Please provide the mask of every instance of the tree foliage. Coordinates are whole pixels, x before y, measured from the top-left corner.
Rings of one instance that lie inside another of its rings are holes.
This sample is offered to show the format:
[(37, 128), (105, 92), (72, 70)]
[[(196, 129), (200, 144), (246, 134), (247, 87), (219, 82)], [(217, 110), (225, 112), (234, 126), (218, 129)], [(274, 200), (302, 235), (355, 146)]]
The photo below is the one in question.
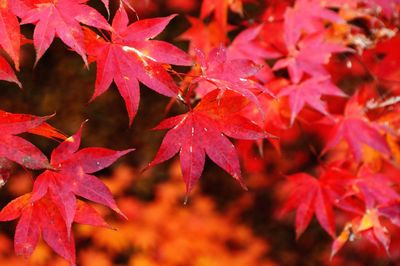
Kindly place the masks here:
[[(348, 241), (361, 238), (390, 254), (392, 234), (400, 224), (399, 164), (400, 160), (399, 131), (399, 56), (398, 52), (399, 0), (339, 0), (333, 1), (303, 0), (289, 1), (203, 0), (196, 15), (185, 16), (190, 26), (177, 37), (188, 45), (186, 50), (162, 39), (163, 34), (178, 14), (141, 19), (141, 5), (127, 0), (120, 1), (52, 0), (1, 0), (0, 5), (0, 79), (24, 87), (17, 77), (21, 67), (21, 45), (33, 45), (36, 52), (35, 66), (47, 52), (56, 38), (82, 59), (82, 67), (96, 69), (96, 80), (92, 87), (94, 91), (89, 103), (107, 91), (114, 82), (124, 101), (128, 119), (127, 128), (133, 124), (140, 107), (140, 90), (150, 89), (171, 100), (166, 108), (167, 118), (161, 112), (156, 120), (163, 120), (152, 129), (167, 131), (153, 159), (144, 170), (166, 161), (178, 154), (187, 198), (203, 175), (207, 157), (247, 190), (247, 174), (260, 172), (270, 161), (279, 168), (279, 174), (267, 172), (265, 178), (278, 177), (287, 194), (277, 208), (281, 216), (295, 210), (295, 231), (298, 239), (305, 232), (314, 217), (332, 240), (331, 257), (335, 256)], [(0, 211), (0, 221), (18, 220), (13, 241), (17, 255), (31, 256), (41, 238), (57, 253), (73, 266), (76, 262), (72, 223), (78, 223), (111, 228), (100, 214), (83, 199), (95, 202), (110, 208), (122, 217), (127, 217), (118, 207), (109, 188), (94, 175), (134, 149), (118, 151), (91, 146), (80, 150), (82, 127), (70, 138), (46, 122), (52, 117), (10, 113), (0, 110), (0, 175), (3, 186), (10, 176), (12, 162), (36, 172), (32, 191), (13, 200)], [(22, 133), (29, 133), (60, 142), (48, 158)], [(301, 165), (301, 158), (290, 157), (294, 144), (314, 155), (314, 162)], [(164, 4), (189, 12), (196, 9), (196, 1), (169, 1)], [(24, 35), (25, 27), (33, 30), (32, 39)], [(291, 162), (293, 167), (283, 167), (281, 162)], [(156, 6), (158, 2), (150, 0), (145, 4)], [(178, 113), (172, 115), (171, 107), (177, 107)]]

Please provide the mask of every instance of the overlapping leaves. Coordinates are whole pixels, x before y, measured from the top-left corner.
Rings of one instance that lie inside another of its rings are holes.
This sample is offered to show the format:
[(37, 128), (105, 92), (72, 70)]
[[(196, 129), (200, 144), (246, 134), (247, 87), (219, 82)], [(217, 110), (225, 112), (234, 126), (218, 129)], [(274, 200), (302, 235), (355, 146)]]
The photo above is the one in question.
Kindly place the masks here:
[[(63, 142), (53, 151), (50, 164), (42, 154), (43, 162), (31, 162), (27, 165), (32, 168), (48, 168), (35, 181), (32, 193), (21, 196), (10, 203), (0, 212), (0, 221), (9, 221), (19, 218), (14, 239), (16, 254), (30, 256), (36, 247), (41, 236), (52, 249), (71, 263), (71, 265), (75, 265), (75, 247), (71, 229), (72, 222), (76, 222), (98, 226), (108, 226), (97, 212), (84, 202), (77, 200), (77, 196), (82, 197), (109, 207), (124, 216), (117, 206), (108, 188), (96, 177), (91, 174), (108, 166), (120, 157), (132, 150), (116, 151), (103, 148), (86, 148), (78, 151), (81, 139), (81, 130)], [(14, 132), (22, 131), (23, 124), (16, 121)]]

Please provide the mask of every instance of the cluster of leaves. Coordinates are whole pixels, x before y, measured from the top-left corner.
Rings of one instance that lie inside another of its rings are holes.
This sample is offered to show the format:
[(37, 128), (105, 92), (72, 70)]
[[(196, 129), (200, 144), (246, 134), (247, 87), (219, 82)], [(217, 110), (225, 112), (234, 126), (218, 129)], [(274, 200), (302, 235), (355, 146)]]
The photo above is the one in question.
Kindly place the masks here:
[[(15, 250), (18, 255), (31, 256), (41, 237), (59, 254), (71, 262), (71, 264), (75, 264), (75, 249), (71, 229), (72, 222), (102, 226), (109, 226), (91, 206), (80, 200), (75, 199), (79, 196), (107, 206), (124, 216), (117, 206), (109, 189), (96, 177), (90, 174), (98, 171), (106, 167), (131, 150), (121, 151), (115, 151), (103, 148), (86, 148), (78, 151), (81, 139), (81, 130), (70, 138), (66, 138), (52, 127), (45, 122), (48, 117), (40, 117), (2, 112), (1, 116), (3, 131), (1, 150), (2, 162), (1, 167), (4, 172), (2, 176), (2, 185), (8, 178), (7, 166), (13, 161), (29, 169), (34, 169), (38, 170), (45, 169), (35, 180), (33, 191), (17, 198), (8, 204), (0, 213), (0, 221), (9, 221), (19, 218), (15, 235)], [(42, 152), (29, 142), (22, 138), (14, 135), (27, 132), (54, 138), (56, 137), (66, 139), (53, 151), (50, 162)]]
[[(144, 182), (137, 174), (135, 169), (125, 165), (116, 167), (111, 177), (106, 178), (105, 182), (117, 199), (117, 202), (130, 221), (123, 221), (116, 219), (112, 219), (112, 214), (108, 209), (98, 206), (97, 210), (103, 215), (110, 216), (110, 224), (119, 230), (111, 230), (107, 228), (96, 228), (85, 225), (77, 225), (75, 232), (75, 237), (79, 246), (86, 242), (86, 247), (77, 251), (77, 260), (81, 266), (97, 265), (106, 266), (118, 265), (140, 266), (147, 265), (151, 266), (160, 265), (172, 266), (177, 265), (273, 265), (265, 256), (269, 249), (268, 245), (261, 239), (255, 236), (248, 227), (233, 221), (229, 215), (223, 215), (218, 212), (212, 199), (197, 193), (193, 197), (189, 205), (183, 205), (181, 200), (182, 190), (179, 163), (174, 163), (169, 172), (171, 177), (169, 181), (158, 186), (154, 198), (151, 202), (142, 201), (136, 197), (125, 194), (134, 183), (137, 187)], [(37, 248), (28, 261), (24, 258), (13, 256), (12, 244), (4, 235), (0, 235), (1, 248), (0, 253), (0, 264), (9, 265), (56, 266), (62, 266), (69, 265), (66, 261), (56, 257), (44, 243), (40, 242)], [(24, 190), (32, 184), (26, 174), (19, 177), (19, 184), (25, 183)], [(177, 254), (176, 250), (182, 250)]]
[[(314, 0), (252, 2), (264, 9), (245, 22), (245, 1), (203, 1), (199, 17), (187, 17), (192, 26), (179, 37), (189, 42), (188, 54), (165, 41), (154, 40), (176, 15), (131, 21), (128, 14), (135, 11), (129, 1), (121, 1), (110, 24), (97, 10), (89, 6), (85, 0), (2, 0), (0, 4), (0, 45), (9, 60), (0, 58), (0, 78), (21, 85), (8, 61), (13, 63), (15, 70), (19, 71), (20, 45), (31, 42), (20, 34), (20, 25), (34, 24), (33, 40), (37, 63), (56, 37), (81, 57), (85, 65), (96, 62), (96, 81), (91, 101), (104, 93), (113, 81), (124, 100), (131, 126), (139, 107), (140, 83), (169, 98), (182, 109), (182, 114), (165, 119), (155, 129), (168, 130), (150, 167), (168, 160), (178, 153), (187, 195), (202, 175), (207, 156), (246, 188), (241, 172), (239, 154), (229, 138), (252, 141), (263, 151), (263, 140), (267, 139), (282, 155), (284, 134), (294, 129), (307, 127), (309, 131), (320, 132), (325, 142), (319, 147), (314, 147), (319, 163), (290, 175), (286, 181), (293, 190), (282, 210), (282, 214), (296, 209), (296, 233), (298, 238), (306, 230), (314, 214), (322, 227), (333, 239), (332, 256), (350, 239), (363, 237), (389, 252), (390, 234), (384, 224), (388, 222), (399, 226), (400, 195), (397, 188), (399, 171), (398, 88), (394, 85), (399, 81), (395, 56), (391, 55), (390, 44), (374, 50), (375, 45), (396, 39), (398, 7), (398, 0), (350, 0), (324, 1)], [(106, 223), (94, 209), (76, 197), (81, 197), (107, 206), (124, 217), (106, 186), (91, 174), (106, 167), (131, 150), (116, 151), (100, 148), (79, 149), (82, 130), (67, 139), (44, 121), (49, 118), (2, 113), (0, 119), (3, 135), (0, 141), (1, 176), (6, 181), (10, 160), (30, 169), (46, 170), (36, 178), (32, 192), (13, 200), (0, 213), (0, 221), (19, 219), (15, 236), (15, 253), (30, 256), (36, 246), (41, 235), (51, 248), (71, 263), (75, 265), (75, 249), (71, 229), (72, 222), (108, 227)], [(52, 153), (50, 162), (37, 148), (17, 135), (26, 132), (64, 140)], [(349, 89), (336, 86), (346, 75), (370, 77)], [(336, 230), (338, 216), (344, 217), (343, 231), (337, 237)], [(189, 66), (187, 73), (176, 72), (170, 65)], [(231, 25), (228, 20), (230, 12), (238, 17), (238, 25)], [(335, 55), (344, 59), (335, 65), (329, 60)], [(109, 14), (109, 1), (102, 0)]]

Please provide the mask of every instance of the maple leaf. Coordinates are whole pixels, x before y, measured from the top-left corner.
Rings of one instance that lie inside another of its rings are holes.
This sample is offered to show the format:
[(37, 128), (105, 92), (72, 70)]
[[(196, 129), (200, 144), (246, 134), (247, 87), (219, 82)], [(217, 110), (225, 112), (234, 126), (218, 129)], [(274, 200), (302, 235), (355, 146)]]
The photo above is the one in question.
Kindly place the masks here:
[(3, 157), (15, 162), (29, 169), (42, 169), (49, 168), (50, 165), (47, 159), (39, 149), (29, 142), (22, 138), (16, 135), (33, 130), (41, 126), (51, 116), (44, 117), (40, 117), (29, 115), (7, 113), (9, 112), (0, 111), (0, 131), (2, 132), (2, 136), (0, 140), (0, 157)]
[(33, 40), (36, 51), (36, 64), (51, 44), (56, 35), (68, 46), (80, 55), (87, 66), (87, 61), (84, 43), (84, 35), (81, 27), (79, 23), (95, 27), (100, 29), (111, 30), (111, 28), (103, 16), (94, 9), (86, 4), (87, 0), (48, 0), (44, 1), (32, 1), (29, 3), (24, 2), (24, 8), (20, 7), (21, 13), (21, 24), (36, 24), (33, 37)]
[(374, 209), (367, 209), (360, 222), (357, 228), (356, 232), (364, 235), (373, 243), (377, 246), (381, 245), (389, 255), (390, 236), (387, 228), (381, 224), (380, 220), (380, 216), (378, 210)]
[(315, 212), (315, 214), (317, 219), (324, 230), (333, 238), (335, 237), (335, 223), (334, 219), (333, 206), (345, 192), (345, 187), (353, 177), (341, 169), (331, 169), (327, 169), (322, 172), (318, 179), (304, 173), (295, 174), (288, 177), (288, 181), (292, 187), (292, 192), (281, 210), (280, 215), (284, 215), (296, 208), (296, 238), (299, 238), (308, 226)]
[[(341, 199), (341, 203), (337, 205), (344, 210), (358, 215), (368, 209), (373, 209), (390, 205), (395, 202), (399, 202), (400, 196), (396, 190), (395, 187), (397, 175), (393, 177), (383, 173), (378, 173), (374, 171), (367, 165), (363, 165), (359, 170), (356, 178), (352, 179), (348, 184), (349, 188), (345, 194)], [(397, 169), (394, 174), (398, 174)]]
[(233, 145), (226, 136), (239, 139), (260, 139), (270, 136), (255, 124), (245, 118), (238, 113), (247, 103), (247, 99), (233, 92), (228, 92), (219, 99), (219, 94), (218, 90), (214, 90), (205, 96), (196, 108), (185, 114), (169, 118), (161, 122), (155, 129), (159, 130), (164, 129), (170, 129), (164, 138), (160, 148), (155, 157), (148, 167), (161, 163), (171, 158), (179, 151), (182, 172), (186, 187), (187, 193), (189, 193), (202, 174), (206, 155), (215, 163), (231, 175), (245, 187), (242, 179), (238, 155)]
[[(379, 205), (383, 205), (400, 200), (400, 196), (393, 187), (394, 183), (390, 180), (383, 174), (375, 174), (362, 172), (360, 175), (362, 175), (359, 179), (354, 180), (352, 188), (356, 191), (357, 194), (361, 194), (362, 199), (364, 202), (367, 209), (374, 208)], [(347, 195), (348, 196), (352, 195), (350, 191)]]
[(159, 34), (176, 15), (166, 17), (140, 20), (129, 25), (128, 16), (123, 6), (121, 6), (114, 17), (112, 25), (113, 29), (110, 42), (101, 38), (91, 31), (87, 31), (88, 53), (95, 58), (97, 65), (97, 73), (95, 91), (92, 100), (106, 91), (114, 80), (120, 93), (124, 99), (129, 116), (131, 124), (138, 109), (139, 103), (139, 81), (151, 89), (166, 96), (173, 97), (177, 96), (178, 92), (178, 88), (171, 77), (164, 68), (162, 64), (191, 65), (191, 61), (188, 55), (174, 46), (166, 42), (155, 40), (150, 40)]
[(264, 25), (262, 23), (261, 25), (250, 27), (244, 30), (238, 34), (229, 46), (227, 50), (227, 57), (230, 59), (242, 59), (246, 58), (258, 63), (260, 60), (267, 59), (272, 59), (281, 56), (281, 54), (275, 51), (270, 51), (265, 48), (258, 39), (257, 39), (263, 29)]
[(380, 210), (376, 209), (367, 209), (363, 215), (359, 217), (354, 218), (352, 221), (347, 223), (338, 237), (332, 242), (331, 259), (341, 250), (348, 240), (352, 240), (357, 237), (359, 238), (364, 236), (372, 243), (379, 247), (383, 247), (388, 255), (389, 254), (390, 238), (389, 232), (387, 228), (381, 224), (380, 219)]
[(390, 156), (390, 149), (384, 137), (381, 132), (382, 131), (376, 123), (368, 120), (362, 108), (357, 101), (357, 94), (348, 101), (343, 115), (335, 116), (335, 123), (330, 131), (328, 141), (322, 153), (323, 154), (337, 145), (341, 140), (345, 140), (348, 144), (351, 151), (354, 157), (357, 161), (361, 160), (363, 152), (363, 145), (366, 145), (387, 156)]
[(242, 0), (203, 0), (201, 8), (200, 17), (203, 19), (207, 16), (212, 12), (214, 11), (214, 17), (218, 24), (222, 26), (222, 29), (226, 32), (228, 28), (228, 8), (234, 12), (239, 14), (242, 15), (243, 11)]
[[(4, 4), (0, 4), (0, 45), (6, 53), (10, 56), (14, 63), (16, 69), (19, 70), (20, 50), (21, 41), (20, 36), (20, 27), (19, 22), (17, 18), (9, 8), (6, 0)], [(5, 67), (0, 66), (0, 70)], [(1, 65), (4, 63), (0, 63)]]
[(359, 217), (354, 218), (351, 222), (346, 225), (339, 237), (335, 239), (332, 245), (331, 258), (337, 254), (337, 253), (344, 245), (349, 239), (354, 239), (354, 237), (365, 237), (372, 243), (378, 247), (383, 247), (387, 254), (389, 254), (390, 241), (390, 237), (388, 229), (381, 223), (380, 219), (381, 215), (378, 209), (372, 208), (374, 209), (367, 209), (363, 215)]
[(284, 37), (289, 49), (290, 48), (293, 47), (301, 37), (302, 33), (306, 33), (310, 34), (318, 32), (324, 30), (325, 26), (324, 22), (327, 21), (334, 23), (338, 23), (343, 22), (343, 19), (336, 13), (326, 8), (321, 5), (321, 1), (305, 0), (296, 0), (294, 8), (287, 8), (284, 17)]
[(39, 175), (35, 181), (31, 199), (35, 201), (43, 197), (48, 192), (52, 193), (52, 197), (54, 202), (59, 208), (68, 229), (69, 231), (75, 215), (76, 207), (76, 202), (75, 195), (76, 195), (107, 206), (121, 215), (124, 216), (117, 206), (109, 189), (96, 177), (91, 174), (109, 166), (120, 157), (133, 150), (115, 151), (103, 148), (85, 148), (78, 151), (80, 144), (82, 127), (76, 134), (62, 142), (58, 147), (53, 150), (51, 157), (51, 164), (55, 170), (48, 170)]
[(240, 59), (228, 60), (226, 56), (226, 49), (222, 46), (219, 47), (212, 50), (207, 57), (200, 50), (196, 50), (198, 60), (201, 68), (201, 72), (200, 76), (192, 81), (193, 83), (197, 83), (196, 93), (202, 96), (216, 89), (220, 90), (221, 95), (228, 90), (234, 91), (246, 97), (254, 103), (262, 113), (262, 109), (259, 100), (252, 90), (257, 90), (263, 93), (267, 93), (272, 96), (271, 92), (260, 84), (249, 78), (256, 74), (261, 67), (250, 60), (244, 59)]
[(201, 20), (195, 17), (187, 16), (186, 17), (191, 25), (191, 27), (179, 36), (179, 40), (186, 40), (190, 42), (189, 49), (189, 54), (196, 54), (196, 48), (206, 53), (208, 53), (213, 49), (222, 43), (223, 44), (227, 44), (228, 40), (221, 27), (222, 26), (215, 21), (211, 21), (208, 25)]
[[(395, 188), (397, 182), (388, 176), (381, 173), (375, 173), (365, 165), (359, 170), (358, 177), (349, 183), (351, 190), (347, 192), (341, 200), (353, 199), (355, 197), (363, 202), (362, 206), (354, 208), (347, 208), (340, 202), (337, 207), (345, 207), (344, 210), (349, 211), (357, 215), (352, 221), (346, 225), (339, 237), (335, 239), (332, 248), (331, 257), (333, 257), (344, 245), (351, 236), (363, 236), (378, 247), (382, 246), (389, 255), (390, 236), (387, 228), (381, 224), (380, 219), (384, 217), (396, 226), (400, 226), (400, 213), (399, 208), (400, 196)], [(397, 168), (395, 173), (398, 174)]]
[(309, 35), (301, 40), (296, 47), (296, 43), (286, 43), (288, 51), (288, 55), (286, 58), (278, 60), (273, 67), (273, 70), (277, 70), (287, 68), (292, 82), (299, 83), (305, 73), (306, 73), (314, 77), (321, 77), (328, 76), (328, 73), (324, 67), (324, 64), (328, 63), (332, 53), (346, 52), (351, 50), (345, 47), (340, 44), (327, 42), (324, 33), (319, 33), (317, 34)]
[[(32, 195), (28, 193), (12, 201), (1, 210), (0, 215), (0, 221), (10, 221), (19, 218), (15, 233), (14, 242), (15, 254), (27, 257), (31, 256), (39, 241), (41, 236), (46, 243), (58, 254), (70, 262), (71, 265), (75, 265), (75, 247), (74, 240), (65, 224), (61, 213), (58, 207), (54, 202), (54, 194), (49, 193), (36, 201), (32, 199)], [(109, 228), (109, 226), (93, 207), (79, 200), (77, 200), (76, 211), (74, 221), (78, 223), (105, 227)]]
[(0, 221), (9, 221), (20, 218), (17, 225), (14, 238), (14, 246), (16, 254), (28, 257), (32, 254), (40, 239), (41, 234), (46, 243), (57, 253), (71, 263), (71, 265), (75, 265), (75, 247), (73, 238), (68, 236), (67, 229), (60, 213), (52, 201), (48, 196), (42, 198), (40, 201), (32, 202), (30, 194), (26, 194), (9, 203), (0, 213)]
[(261, 43), (258, 39), (259, 34), (263, 28), (263, 24), (258, 26), (249, 28), (243, 31), (239, 34), (236, 37), (232, 42), (227, 49), (227, 57), (229, 60), (238, 59), (244, 59), (251, 60), (256, 63), (262, 66), (258, 73), (255, 76), (264, 83), (273, 78), (273, 74), (271, 68), (265, 63), (265, 59), (271, 59), (276, 58), (281, 56), (281, 54), (277, 52), (266, 49)]
[(326, 105), (321, 99), (321, 95), (330, 95), (343, 97), (347, 96), (339, 88), (332, 84), (329, 77), (322, 78), (311, 78), (304, 81), (298, 84), (293, 84), (283, 88), (278, 94), (278, 97), (289, 96), (289, 104), (291, 109), (291, 113), (290, 124), (292, 126), (294, 122), (296, 117), (306, 104), (320, 112), (325, 115), (330, 116), (326, 109)]

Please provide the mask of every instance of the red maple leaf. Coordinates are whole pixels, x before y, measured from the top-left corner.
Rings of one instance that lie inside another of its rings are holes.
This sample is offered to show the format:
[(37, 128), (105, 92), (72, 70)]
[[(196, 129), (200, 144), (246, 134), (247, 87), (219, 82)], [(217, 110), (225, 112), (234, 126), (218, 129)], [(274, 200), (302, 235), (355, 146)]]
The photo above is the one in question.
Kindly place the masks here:
[(14, 246), (16, 254), (28, 257), (32, 254), (40, 239), (40, 235), (42, 235), (44, 241), (56, 252), (67, 260), (73, 265), (75, 265), (75, 247), (73, 238), (69, 238), (65, 224), (60, 213), (49, 197), (44, 197), (39, 201), (35, 202), (31, 202), (31, 194), (26, 194), (9, 203), (0, 213), (0, 221), (9, 221), (20, 218), (17, 225), (14, 238)]
[(387, 220), (396, 226), (400, 226), (400, 211), (399, 204), (400, 196), (396, 189), (397, 185), (398, 169), (394, 169), (394, 176), (373, 172), (367, 165), (363, 165), (358, 172), (358, 177), (349, 183), (350, 190), (345, 194), (337, 205), (340, 208), (351, 213), (356, 216), (345, 227), (339, 236), (333, 243), (331, 256), (334, 256), (344, 245), (352, 235), (364, 237), (379, 248), (382, 247), (389, 255), (390, 237), (389, 229), (380, 220)]
[(239, 114), (239, 111), (247, 105), (248, 101), (244, 97), (232, 92), (226, 92), (220, 99), (218, 90), (214, 90), (205, 96), (196, 108), (185, 114), (166, 119), (158, 125), (155, 129), (159, 130), (164, 129), (170, 129), (165, 136), (160, 148), (154, 159), (149, 165), (150, 167), (165, 161), (169, 159), (179, 152), (182, 172), (184, 180), (186, 184), (187, 193), (189, 193), (202, 174), (204, 166), (206, 153), (210, 159), (240, 182), (241, 186), (245, 187), (242, 178), (238, 156), (235, 148), (226, 136), (239, 139), (261, 139), (269, 136), (265, 131)]
[(324, 64), (328, 63), (330, 56), (334, 53), (349, 51), (351, 50), (339, 44), (327, 42), (324, 33), (319, 33), (317, 34), (309, 35), (301, 40), (298, 44), (295, 42), (293, 43), (286, 41), (286, 43), (288, 54), (286, 58), (278, 60), (274, 65), (273, 70), (278, 70), (287, 67), (291, 80), (295, 83), (299, 83), (305, 73), (306, 73), (314, 77), (320, 77), (329, 76), (324, 66)]
[[(19, 218), (14, 237), (14, 246), (16, 254), (27, 257), (31, 256), (39, 241), (41, 236), (46, 243), (57, 253), (71, 263), (71, 265), (75, 265), (75, 248), (74, 239), (70, 232), (67, 228), (61, 213), (58, 207), (54, 202), (54, 198), (55, 194), (49, 193), (38, 200), (34, 201), (30, 193), (22, 196), (14, 200), (4, 207), (0, 213), (0, 221), (10, 221)], [(109, 227), (102, 217), (98, 214), (96, 210), (82, 201), (78, 200), (74, 220), (75, 222), (89, 225)]]
[(390, 235), (388, 230), (381, 222), (381, 216), (378, 210), (374, 209), (368, 209), (363, 216), (357, 229), (357, 232), (366, 237), (370, 242), (374, 244), (378, 247), (383, 247), (385, 251), (389, 254), (390, 240)]
[(333, 11), (322, 6), (321, 1), (305, 0), (297, 0), (293, 8), (287, 8), (284, 17), (284, 37), (287, 44), (289, 48), (295, 45), (300, 38), (302, 33), (306, 33), (310, 34), (323, 31), (325, 27), (325, 20), (334, 23), (343, 22), (343, 20), (338, 14)]
[[(335, 123), (330, 132), (329, 135), (328, 141), (322, 153), (323, 154), (337, 145), (343, 140), (347, 142), (352, 153), (357, 161), (361, 160), (363, 152), (363, 145), (366, 145), (387, 156), (390, 156), (390, 150), (386, 140), (382, 133), (382, 129), (375, 122), (369, 121), (364, 112), (363, 108), (357, 103), (357, 95), (355, 95), (348, 101), (343, 115), (335, 116)], [(332, 121), (328, 122), (332, 124)]]
[(221, 25), (214, 21), (207, 24), (202, 21), (202, 20), (195, 17), (187, 16), (187, 18), (191, 26), (190, 28), (179, 36), (179, 39), (186, 40), (190, 42), (189, 49), (188, 48), (190, 54), (195, 54), (196, 49), (200, 49), (202, 52), (208, 53), (215, 47), (219, 46), (221, 44), (227, 44), (228, 42), (227, 38), (222, 29)]
[(271, 59), (281, 56), (281, 54), (275, 51), (271, 51), (265, 48), (262, 44), (258, 39), (258, 37), (263, 28), (264, 25), (259, 25), (248, 28), (239, 33), (232, 42), (229, 46), (227, 50), (227, 55), (229, 59), (242, 59), (246, 58), (258, 63), (260, 60)]
[[(342, 248), (347, 241), (355, 237), (364, 237), (370, 242), (374, 244), (377, 248), (383, 248), (389, 255), (390, 241), (390, 234), (388, 228), (381, 223), (381, 217), (387, 215), (381, 213), (381, 210), (373, 208), (374, 209), (368, 209), (360, 216), (355, 217), (351, 222), (347, 223), (345, 227), (341, 233), (334, 241), (332, 245), (331, 258), (336, 255), (338, 251)], [(399, 205), (393, 206), (398, 209)], [(391, 210), (390, 213), (392, 215)]]
[(398, 202), (400, 199), (400, 195), (396, 191), (394, 187), (395, 183), (386, 176), (387, 175), (376, 173), (372, 173), (369, 171), (360, 171), (359, 175), (360, 177), (356, 179), (352, 182), (352, 187), (355, 191), (352, 193), (348, 191), (347, 196), (350, 196), (354, 193), (360, 197), (364, 203), (367, 209), (371, 209), (377, 207), (375, 206), (384, 205), (393, 202)]
[(241, 15), (242, 15), (243, 11), (242, 0), (204, 0), (202, 3), (200, 17), (203, 19), (207, 16), (212, 12), (214, 12), (214, 17), (218, 24), (222, 26), (222, 29), (226, 32), (228, 28), (228, 9), (232, 10), (232, 11)]
[[(363, 213), (365, 210), (377, 208), (381, 206), (387, 206), (400, 201), (400, 195), (395, 188), (397, 182), (394, 178), (383, 173), (377, 173), (370, 169), (369, 165), (363, 165), (358, 172), (357, 178), (355, 178), (349, 182), (349, 188), (345, 195), (342, 198), (338, 206), (342, 208), (343, 210), (357, 214)], [(396, 168), (395, 172), (398, 176), (398, 171)]]
[(256, 75), (256, 76), (261, 82), (266, 82), (274, 78), (271, 68), (265, 62), (266, 59), (270, 59), (279, 57), (282, 55), (279, 53), (265, 48), (258, 39), (258, 37), (262, 29), (263, 25), (258, 26), (249, 28), (243, 31), (239, 34), (236, 37), (232, 42), (227, 49), (227, 57), (229, 60), (238, 59), (244, 59), (251, 60), (257, 64), (258, 64), (262, 67)]
[(175, 83), (162, 64), (190, 65), (191, 61), (188, 55), (174, 46), (166, 42), (151, 39), (160, 34), (175, 15), (167, 17), (141, 20), (129, 25), (129, 20), (125, 10), (122, 5), (115, 15), (112, 26), (113, 30), (111, 37), (111, 41), (107, 41), (88, 30), (87, 34), (88, 54), (93, 56), (97, 63), (97, 73), (95, 91), (92, 100), (106, 91), (114, 80), (120, 93), (124, 99), (131, 124), (138, 109), (140, 93), (139, 92), (139, 81), (151, 89), (156, 91), (161, 94), (171, 97), (177, 96), (178, 92), (178, 88)]
[(292, 192), (282, 209), (280, 214), (284, 215), (292, 210), (296, 209), (296, 236), (298, 239), (308, 226), (314, 214), (322, 227), (331, 237), (335, 237), (335, 225), (333, 209), (334, 204), (345, 194), (345, 187), (353, 177), (341, 169), (329, 168), (322, 172), (318, 179), (304, 173), (295, 174), (288, 177), (288, 181), (292, 188)]
[(229, 60), (227, 59), (226, 50), (223, 46), (221, 46), (212, 50), (207, 57), (206, 57), (202, 51), (196, 50), (199, 63), (201, 68), (201, 72), (200, 76), (192, 81), (193, 83), (197, 83), (196, 93), (202, 96), (216, 89), (220, 90), (221, 95), (227, 90), (234, 91), (246, 97), (256, 105), (261, 112), (262, 110), (259, 100), (253, 91), (254, 90), (272, 95), (270, 91), (257, 82), (251, 79), (260, 69), (261, 66), (256, 64), (252, 61), (247, 59), (239, 59)]
[(52, 197), (54, 202), (58, 207), (65, 222), (68, 230), (69, 230), (75, 216), (76, 206), (76, 200), (75, 195), (82, 197), (109, 207), (121, 215), (124, 216), (117, 206), (109, 189), (96, 177), (91, 174), (109, 166), (120, 157), (133, 150), (115, 151), (103, 148), (86, 148), (78, 151), (81, 139), (81, 128), (76, 134), (66, 140), (53, 150), (51, 157), (51, 164), (55, 170), (48, 170), (39, 175), (35, 181), (31, 199), (35, 201), (43, 197), (48, 192), (52, 193)]
[(293, 84), (283, 88), (279, 93), (278, 97), (289, 96), (289, 103), (291, 111), (290, 125), (293, 125), (296, 117), (306, 104), (320, 112), (325, 115), (330, 115), (326, 109), (326, 105), (321, 99), (321, 95), (329, 95), (345, 97), (346, 96), (339, 88), (332, 84), (329, 77), (322, 78), (311, 78), (304, 81), (298, 84)]
[(36, 24), (33, 37), (34, 44), (36, 51), (36, 64), (53, 41), (55, 36), (58, 36), (63, 42), (80, 55), (87, 65), (86, 53), (84, 43), (84, 35), (80, 23), (102, 29), (110, 30), (111, 28), (103, 16), (97, 10), (85, 4), (88, 0), (35, 0), (31, 1), (26, 1), (20, 4), (18, 9), (22, 20), (20, 24)]

